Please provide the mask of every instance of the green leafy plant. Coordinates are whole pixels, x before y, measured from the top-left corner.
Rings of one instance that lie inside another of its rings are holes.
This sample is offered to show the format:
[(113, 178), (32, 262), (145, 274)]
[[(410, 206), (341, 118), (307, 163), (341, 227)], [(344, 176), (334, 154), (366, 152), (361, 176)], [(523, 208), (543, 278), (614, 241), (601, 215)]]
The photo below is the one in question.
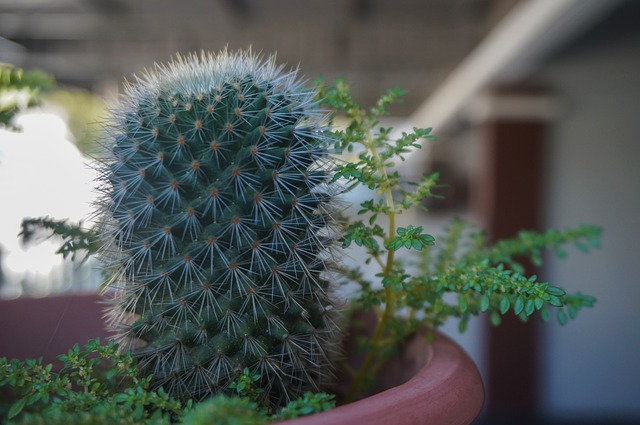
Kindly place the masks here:
[[(376, 105), (368, 110), (362, 107), (353, 99), (345, 82), (338, 80), (333, 87), (319, 83), (319, 96), (336, 115), (346, 120), (344, 128), (333, 131), (337, 152), (357, 152), (357, 159), (337, 166), (333, 180), (342, 180), (349, 191), (359, 186), (370, 188), (373, 198), (361, 202), (358, 214), (363, 218), (348, 221), (341, 240), (344, 249), (356, 244), (366, 251), (366, 263), (379, 268), (374, 280), (368, 279), (359, 267), (340, 265), (339, 270), (346, 282), (356, 282), (359, 287), (351, 301), (354, 311), (374, 311), (377, 325), (362, 346), (366, 354), (359, 368), (353, 372), (353, 379), (346, 398), (351, 401), (359, 395), (366, 383), (409, 336), (425, 326), (433, 328), (443, 324), (448, 318), (458, 318), (460, 330), (464, 331), (471, 316), (488, 313), (494, 325), (500, 324), (501, 316), (511, 312), (524, 321), (537, 312), (546, 321), (553, 310), (560, 324), (574, 317), (581, 308), (593, 306), (595, 299), (579, 294), (569, 295), (559, 288), (537, 280), (536, 276), (525, 276), (519, 259), (528, 258), (538, 265), (542, 262), (542, 251), (546, 248), (565, 256), (564, 245), (573, 244), (583, 251), (599, 245), (600, 228), (585, 225), (573, 230), (548, 231), (544, 233), (522, 232), (517, 237), (490, 244), (481, 232), (469, 232), (464, 222), (455, 219), (440, 238), (425, 233), (422, 226), (408, 225), (404, 227), (397, 224), (398, 216), (411, 208), (420, 208), (424, 198), (432, 196), (438, 184), (438, 174), (426, 175), (418, 182), (404, 181), (395, 166), (410, 152), (421, 147), (421, 141), (434, 139), (429, 128), (416, 128), (391, 140), (392, 129), (381, 127), (380, 120), (387, 112), (388, 106), (400, 100), (403, 92), (394, 89), (382, 96)], [(413, 265), (406, 259), (413, 254)]]
[(47, 217), (39, 218), (24, 218), (21, 224), (21, 231), (19, 235), (25, 244), (33, 243), (38, 241), (40, 237), (50, 238), (55, 237), (62, 238), (63, 242), (61, 246), (56, 252), (66, 258), (76, 259), (78, 254), (82, 254), (84, 261), (98, 251), (100, 245), (99, 240), (99, 236), (96, 229), (84, 227), (82, 223), (71, 223), (67, 220), (58, 220)]
[[(99, 231), (116, 295), (109, 317), (124, 351), (139, 361), (144, 391), (184, 402), (207, 398), (182, 419), (199, 423), (215, 416), (225, 423), (254, 423), (324, 410), (334, 404), (332, 395), (313, 394), (327, 378), (342, 332), (337, 325), (332, 281), (354, 287), (350, 302), (351, 312), (372, 312), (376, 320), (371, 334), (360, 340), (364, 358), (352, 374), (345, 401), (356, 399), (382, 366), (417, 330), (436, 328), (453, 317), (464, 332), (471, 317), (487, 313), (496, 326), (504, 315), (513, 314), (525, 321), (538, 314), (545, 321), (554, 316), (562, 325), (595, 302), (591, 296), (570, 293), (525, 273), (524, 260), (539, 266), (546, 250), (563, 257), (571, 244), (582, 252), (599, 246), (600, 228), (592, 226), (542, 232), (524, 231), (512, 238), (490, 243), (485, 235), (455, 218), (440, 236), (427, 233), (429, 223), (400, 225), (400, 215), (411, 208), (422, 208), (424, 199), (436, 196), (440, 176), (427, 174), (418, 182), (404, 181), (397, 167), (409, 153), (433, 138), (429, 128), (418, 128), (394, 138), (392, 129), (380, 125), (390, 105), (401, 100), (402, 91), (388, 91), (373, 108), (365, 109), (353, 99), (344, 80), (331, 86), (318, 82), (315, 90), (305, 88), (296, 76), (252, 54), (222, 52), (219, 56), (185, 57), (149, 73), (130, 86), (112, 124), (107, 143), (110, 155), (102, 170), (104, 223)], [(65, 236), (66, 254), (79, 249), (95, 252), (95, 234), (75, 231), (65, 223), (38, 220), (28, 223)], [(370, 190), (371, 197), (361, 202), (355, 218), (337, 216), (334, 197), (339, 191), (345, 201), (358, 186)], [(377, 269), (374, 274), (335, 258), (333, 242), (365, 251), (364, 265)], [(318, 105), (323, 104), (330, 111), (329, 122), (339, 117), (347, 124), (339, 128), (330, 127)], [(353, 160), (332, 159), (329, 144), (338, 153), (348, 153)]]
[(153, 389), (151, 385), (152, 376), (143, 377), (135, 359), (128, 353), (122, 353), (113, 341), (101, 345), (99, 338), (90, 341), (82, 348), (77, 344), (65, 354), (58, 356), (59, 364), (43, 364), (42, 359), (10, 360), (0, 357), (0, 416), (0, 423), (15, 425), (49, 425), (53, 424), (92, 425), (100, 423), (119, 425), (168, 425), (174, 423), (189, 425), (207, 424), (252, 425), (264, 424), (281, 419), (289, 419), (326, 410), (335, 405), (334, 396), (324, 393), (306, 393), (278, 411), (273, 411), (258, 403), (261, 392), (253, 388), (253, 383), (259, 380), (259, 375), (251, 375), (248, 367), (230, 386), (236, 390), (235, 396), (218, 395), (195, 405), (191, 401), (183, 402), (169, 396), (161, 387)]
[(186, 413), (182, 419), (182, 423), (186, 425), (206, 425), (214, 423), (218, 425), (259, 425), (266, 424), (281, 420), (291, 419), (328, 410), (335, 406), (334, 396), (326, 393), (316, 393), (306, 392), (299, 399), (289, 402), (287, 406), (270, 415), (263, 406), (247, 397), (233, 397), (221, 395), (215, 396), (196, 404), (193, 409)]
[(335, 407), (335, 395), (324, 393), (316, 393), (306, 392), (299, 398), (290, 402), (287, 406), (278, 412), (277, 419), (291, 419), (329, 410)]
[(89, 342), (82, 348), (77, 344), (65, 354), (58, 357), (62, 367), (58, 370), (51, 364), (43, 364), (41, 359), (9, 360), (0, 357), (0, 389), (9, 390), (2, 399), (13, 400), (6, 412), (6, 418), (16, 423), (26, 424), (35, 423), (104, 423), (131, 424), (137, 423), (158, 424), (169, 424), (171, 419), (182, 415), (185, 408), (189, 408), (191, 403), (184, 404), (172, 398), (161, 388), (151, 389), (151, 378), (140, 375), (136, 362), (129, 353), (121, 353), (113, 341), (101, 346), (99, 338)]
[(187, 413), (183, 420), (183, 424), (196, 425), (205, 425), (214, 423), (224, 425), (262, 425), (269, 421), (268, 417), (259, 409), (259, 405), (247, 398), (232, 397), (221, 395), (217, 395), (201, 402), (196, 405), (193, 410)]
[(53, 87), (55, 83), (53, 77), (41, 71), (32, 70), (28, 71), (5, 64), (0, 63), (0, 127), (10, 127), (10, 121), (16, 114), (30, 107), (40, 105), (42, 92), (47, 90)]

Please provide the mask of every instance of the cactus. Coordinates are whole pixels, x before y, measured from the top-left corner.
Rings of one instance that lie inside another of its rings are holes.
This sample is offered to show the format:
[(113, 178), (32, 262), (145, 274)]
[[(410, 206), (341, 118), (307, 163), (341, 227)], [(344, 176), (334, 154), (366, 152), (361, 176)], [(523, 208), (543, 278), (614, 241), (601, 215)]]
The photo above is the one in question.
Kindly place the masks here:
[(333, 165), (328, 149), (331, 142), (324, 113), (317, 108), (316, 91), (305, 87), (295, 72), (276, 65), (274, 57), (265, 59), (249, 51), (225, 52), (177, 57), (166, 65), (157, 65), (128, 84), (107, 128), (108, 159), (101, 166), (103, 200), (99, 203), (104, 241), (102, 250), (114, 295), (106, 315), (120, 347), (132, 351), (144, 371), (153, 374), (153, 383), (178, 398), (199, 400), (213, 394), (231, 392), (230, 384), (246, 367), (261, 377), (256, 383), (265, 405), (282, 405), (306, 391), (317, 389), (331, 374), (331, 361), (340, 340), (334, 297), (327, 273), (332, 260), (331, 248), (335, 239)]

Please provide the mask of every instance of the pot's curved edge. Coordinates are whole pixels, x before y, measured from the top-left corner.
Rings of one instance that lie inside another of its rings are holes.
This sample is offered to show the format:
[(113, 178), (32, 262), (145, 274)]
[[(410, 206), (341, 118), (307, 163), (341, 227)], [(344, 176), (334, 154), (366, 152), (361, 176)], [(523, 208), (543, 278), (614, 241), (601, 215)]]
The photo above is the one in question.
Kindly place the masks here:
[(484, 389), (478, 369), (467, 353), (453, 341), (439, 332), (434, 332), (434, 338), (429, 347), (430, 358), (427, 364), (408, 382), (375, 395), (322, 413), (282, 422), (281, 425), (326, 425), (351, 424), (382, 425), (386, 424), (401, 425), (431, 424), (436, 425), (467, 425), (477, 417), (484, 403)]

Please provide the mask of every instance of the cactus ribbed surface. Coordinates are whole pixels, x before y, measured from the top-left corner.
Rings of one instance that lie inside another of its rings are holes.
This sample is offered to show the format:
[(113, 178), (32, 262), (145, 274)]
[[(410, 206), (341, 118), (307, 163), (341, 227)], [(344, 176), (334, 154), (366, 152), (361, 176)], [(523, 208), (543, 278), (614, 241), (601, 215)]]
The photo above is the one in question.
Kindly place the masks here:
[(339, 341), (330, 283), (325, 279), (333, 240), (331, 211), (333, 203), (332, 168), (324, 116), (316, 107), (315, 91), (305, 87), (296, 74), (276, 65), (274, 58), (263, 59), (251, 52), (223, 53), (192, 55), (153, 68), (128, 85), (108, 130), (107, 143), (110, 155), (103, 168), (104, 255), (116, 294), (107, 316), (121, 346), (133, 351), (144, 371), (153, 374), (156, 385), (164, 387), (171, 395), (184, 399), (201, 399), (215, 393), (230, 392), (229, 383), (245, 368), (261, 376), (256, 385), (264, 390), (266, 404), (281, 405), (304, 391), (316, 389), (331, 372), (331, 357)]

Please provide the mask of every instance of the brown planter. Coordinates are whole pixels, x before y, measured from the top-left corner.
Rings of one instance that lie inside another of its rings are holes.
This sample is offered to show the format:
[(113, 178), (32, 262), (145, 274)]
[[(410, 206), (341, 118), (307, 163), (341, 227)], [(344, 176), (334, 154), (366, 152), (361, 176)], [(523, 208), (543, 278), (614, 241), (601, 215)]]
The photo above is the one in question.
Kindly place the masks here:
[(435, 332), (435, 338), (428, 345), (422, 337), (415, 338), (399, 361), (396, 361), (382, 373), (388, 385), (394, 385), (393, 381), (406, 381), (367, 398), (318, 414), (282, 422), (283, 425), (416, 425), (468, 425), (476, 418), (482, 407), (484, 399), (484, 388), (476, 366), (466, 353), (453, 341), (439, 332)]
[[(435, 332), (435, 337), (428, 345), (420, 335), (411, 341), (402, 355), (383, 370), (378, 379), (381, 388), (390, 388), (364, 399), (315, 415), (282, 422), (287, 425), (413, 425), (422, 424), (445, 425), (461, 425), (471, 423), (481, 409), (484, 398), (484, 389), (477, 368), (465, 352), (454, 342), (442, 334)], [(43, 357), (45, 363), (54, 362), (56, 355), (64, 353), (76, 343), (84, 344), (90, 339), (107, 336), (102, 319), (103, 308), (97, 295), (66, 295), (39, 299), (27, 298), (12, 300), (0, 300), (0, 356), (19, 359)]]
[(43, 357), (44, 363), (56, 363), (56, 356), (65, 353), (76, 343), (82, 346), (89, 340), (99, 337), (103, 340), (109, 335), (104, 328), (104, 322), (102, 318), (102, 312), (104, 308), (98, 295), (90, 294), (72, 294), (55, 296), (43, 298), (21, 298), (13, 300), (0, 300), (0, 357), (15, 358), (22, 359)]

